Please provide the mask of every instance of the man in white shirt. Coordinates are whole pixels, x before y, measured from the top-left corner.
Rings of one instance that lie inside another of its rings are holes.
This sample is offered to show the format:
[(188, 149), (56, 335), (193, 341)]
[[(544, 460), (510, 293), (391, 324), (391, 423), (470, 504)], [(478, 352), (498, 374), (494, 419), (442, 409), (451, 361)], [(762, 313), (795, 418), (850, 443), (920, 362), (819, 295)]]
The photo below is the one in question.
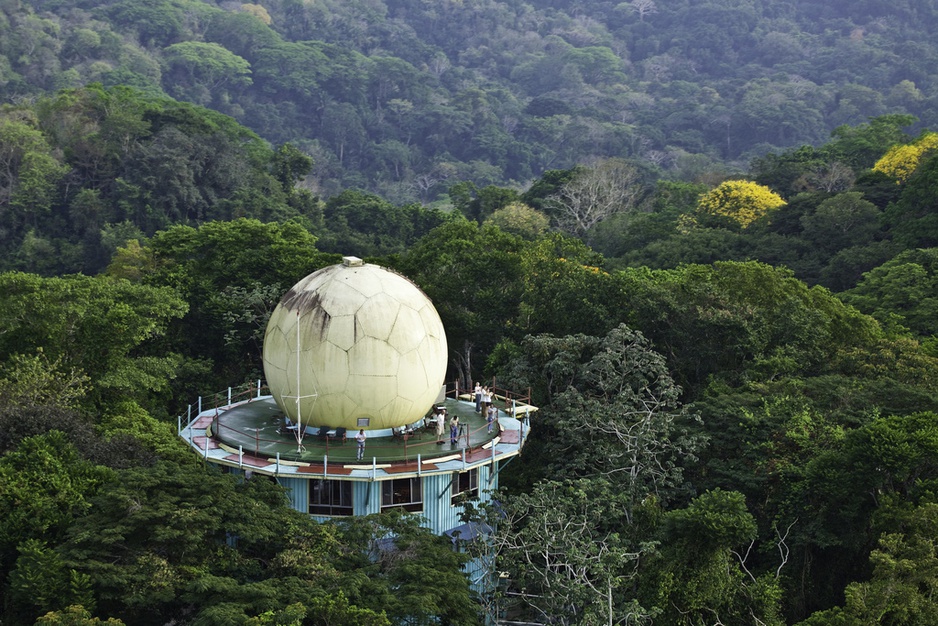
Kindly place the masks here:
[(445, 422), (445, 408), (439, 407), (435, 415), (435, 423), (437, 438), (437, 442), (442, 442), (443, 435)]
[(356, 435), (357, 447), (357, 460), (363, 460), (366, 439), (366, 435), (363, 429), (360, 429), (359, 433)]

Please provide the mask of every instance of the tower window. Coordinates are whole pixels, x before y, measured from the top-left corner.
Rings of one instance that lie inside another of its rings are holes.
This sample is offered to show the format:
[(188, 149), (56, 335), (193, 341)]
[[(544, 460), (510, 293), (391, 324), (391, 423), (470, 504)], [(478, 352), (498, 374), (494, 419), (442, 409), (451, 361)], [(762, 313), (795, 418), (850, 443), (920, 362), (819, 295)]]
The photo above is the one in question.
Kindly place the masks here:
[(423, 508), (421, 481), (420, 477), (411, 477), (391, 480), (382, 482), (382, 509), (399, 508), (412, 512), (421, 512)]
[(451, 485), (451, 494), (452, 500), (463, 499), (473, 499), (478, 498), (478, 469), (471, 469), (467, 471), (459, 473), (453, 477)]
[(348, 516), (353, 515), (352, 490), (352, 483), (347, 481), (331, 480), (321, 480), (309, 480), (309, 513), (315, 515)]

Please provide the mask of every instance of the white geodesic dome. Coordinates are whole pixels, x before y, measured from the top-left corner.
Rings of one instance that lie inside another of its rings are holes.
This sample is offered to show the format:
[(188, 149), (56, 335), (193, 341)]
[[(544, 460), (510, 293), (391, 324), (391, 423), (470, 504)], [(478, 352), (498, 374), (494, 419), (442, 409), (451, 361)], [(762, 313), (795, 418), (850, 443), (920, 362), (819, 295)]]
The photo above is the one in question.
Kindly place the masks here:
[(292, 421), (310, 425), (359, 429), (361, 418), (368, 418), (367, 430), (392, 428), (414, 423), (424, 416), (441, 394), (446, 368), (447, 345), (442, 322), (430, 299), (415, 285), (401, 275), (347, 256), (343, 263), (318, 270), (298, 282), (283, 297), (268, 321), (263, 348), (264, 372), (274, 399)]

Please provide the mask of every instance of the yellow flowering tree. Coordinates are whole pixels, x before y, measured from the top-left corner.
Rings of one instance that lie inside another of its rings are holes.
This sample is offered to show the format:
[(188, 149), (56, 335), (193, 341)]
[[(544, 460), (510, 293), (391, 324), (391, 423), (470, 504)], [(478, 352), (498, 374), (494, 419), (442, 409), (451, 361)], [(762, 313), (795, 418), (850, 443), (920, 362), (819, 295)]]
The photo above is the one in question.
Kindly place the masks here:
[(765, 186), (750, 181), (740, 180), (731, 180), (724, 182), (709, 192), (701, 196), (698, 202), (697, 211), (702, 214), (726, 217), (738, 223), (743, 228), (747, 228), (753, 221), (783, 206), (787, 203), (777, 194)]
[(919, 139), (909, 144), (892, 146), (873, 166), (873, 170), (887, 175), (896, 179), (897, 183), (903, 183), (916, 170), (924, 155), (938, 147), (938, 133), (932, 132), (926, 132)]

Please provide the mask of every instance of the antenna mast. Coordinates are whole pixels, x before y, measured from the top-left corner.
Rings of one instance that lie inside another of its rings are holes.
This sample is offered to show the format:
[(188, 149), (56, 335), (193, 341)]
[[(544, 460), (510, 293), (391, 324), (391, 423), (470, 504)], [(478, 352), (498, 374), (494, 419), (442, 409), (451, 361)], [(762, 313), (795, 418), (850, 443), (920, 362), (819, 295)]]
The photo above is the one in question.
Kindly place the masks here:
[(300, 312), (297, 308), (297, 316), (295, 328), (295, 342), (296, 396), (282, 396), (282, 399), (295, 398), (297, 424), (294, 432), (297, 443), (297, 453), (305, 452), (305, 448), (302, 444), (305, 431), (305, 427), (301, 413), (301, 400), (305, 398), (314, 398), (319, 397), (317, 393), (306, 395), (300, 395), (301, 389), (300, 385), (301, 381), (300, 368)]

